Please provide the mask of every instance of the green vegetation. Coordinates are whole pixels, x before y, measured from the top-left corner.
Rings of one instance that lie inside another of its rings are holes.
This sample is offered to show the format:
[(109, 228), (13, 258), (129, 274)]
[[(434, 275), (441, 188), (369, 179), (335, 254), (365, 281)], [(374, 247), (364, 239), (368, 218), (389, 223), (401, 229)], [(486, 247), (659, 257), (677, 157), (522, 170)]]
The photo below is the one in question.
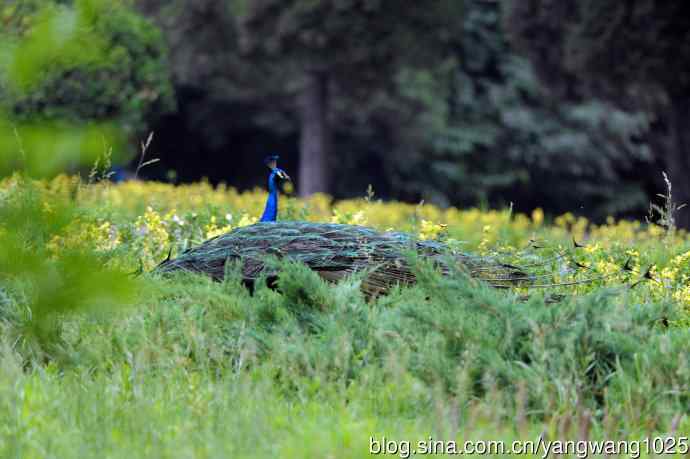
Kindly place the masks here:
[[(498, 256), (570, 285), (552, 289), (493, 289), (459, 271), (443, 277), (425, 259), (410, 260), (419, 283), (367, 301), (357, 275), (330, 285), (300, 263), (274, 262), (279, 273), (276, 291), (259, 278), (252, 293), (242, 284), (238, 266), (228, 266), (223, 283), (188, 274), (164, 278), (148, 272), (157, 263), (211, 237), (254, 222), (266, 195), (200, 183), (181, 187), (135, 181), (112, 185), (108, 180), (113, 161), (127, 157), (126, 141), (172, 104), (164, 37), (126, 1), (86, 0), (62, 1), (6, 0), (0, 12), (0, 181), (0, 458), (75, 457), (369, 457), (370, 437), (414, 441), (426, 438), (464, 440), (638, 439), (690, 433), (690, 242), (669, 184), (664, 206), (654, 206), (660, 224), (620, 221), (597, 225), (570, 213), (551, 219), (538, 208), (529, 216), (508, 210), (459, 209), (376, 201), (370, 188), (366, 198), (335, 203), (326, 195), (281, 200), (284, 219), (370, 224), (380, 230), (405, 230), (424, 239), (441, 239), (457, 250)], [(201, 2), (198, 9), (179, 9), (181, 3), (147, 6), (166, 18), (190, 46), (173, 49), (176, 86), (198, 91), (211, 108), (190, 114), (215, 139), (226, 135), (216, 124), (204, 122), (236, 103), (248, 107), (245, 119), (277, 134), (294, 130), (283, 104), (298, 92), (292, 84), (304, 77), (337, 81), (359, 55), (363, 68), (374, 72), (389, 48), (406, 58), (376, 82), (343, 81), (315, 107), (333, 103), (333, 123), (351, 134), (337, 148), (375, 152), (387, 161), (389, 181), (414, 196), (428, 192), (437, 200), (490, 198), (495, 190), (536, 179), (555, 167), (551, 180), (565, 179), (554, 196), (588, 193), (589, 203), (607, 197), (598, 215), (639, 206), (639, 186), (626, 182), (625, 171), (647, 158), (642, 143), (630, 139), (644, 131), (650, 110), (624, 112), (591, 100), (572, 100), (558, 107), (539, 97), (538, 79), (528, 61), (513, 55), (498, 27), (501, 12), (495, 3), (466, 1), (461, 24), (431, 9), (421, 22), (399, 10), (395, 18), (400, 29), (381, 31), (386, 49), (371, 48), (376, 37), (367, 34), (363, 49), (339, 41), (353, 24), (368, 31), (368, 10), (392, 2), (296, 1), (282, 2)], [(421, 70), (413, 67), (402, 51), (417, 26), (443, 32), (428, 42), (450, 44), (459, 57), (457, 80), (448, 77), (446, 48)], [(260, 41), (254, 68), (240, 54), (239, 31)], [(260, 31), (275, 28), (273, 10), (285, 12), (285, 26), (263, 43)], [(94, 165), (88, 182), (77, 177), (55, 174)], [(362, 110), (354, 110), (356, 87), (364, 90)], [(267, 94), (265, 85), (282, 76), (289, 77)], [(189, 15), (210, 22), (195, 31)], [(285, 49), (286, 61), (270, 63), (277, 50)], [(445, 35), (462, 24), (461, 41)], [(358, 168), (346, 157), (341, 175)], [(293, 38), (307, 52), (305, 57), (289, 46)], [(421, 180), (430, 168), (435, 186)], [(581, 153), (571, 165), (566, 160), (574, 150)], [(508, 153), (510, 168), (497, 166)], [(604, 177), (612, 183), (591, 188)], [(271, 79), (256, 78), (268, 68)]]
[[(178, 457), (201, 456), (266, 457), (366, 457), (369, 435), (415, 440), (431, 435), (441, 438), (532, 438), (545, 429), (552, 438), (576, 438), (582, 417), (591, 417), (590, 436), (621, 439), (668, 431), (674, 416), (682, 414), (687, 406), (687, 329), (664, 330), (649, 325), (666, 310), (658, 304), (635, 307), (604, 292), (554, 307), (539, 300), (525, 304), (459, 279), (447, 282), (430, 275), (428, 285), (400, 292), (373, 305), (366, 305), (351, 282), (332, 289), (297, 266), (286, 266), (281, 280), (288, 296), (261, 288), (252, 299), (234, 280), (218, 285), (195, 277), (167, 282), (148, 279), (147, 292), (135, 310), (105, 323), (85, 317), (64, 321), (60, 344), (63, 360), (44, 365), (20, 355), (6, 340), (2, 354), (0, 393), (3, 439), (0, 447), (3, 457)], [(2, 308), (4, 320), (19, 306), (6, 299)], [(12, 336), (14, 323), (3, 324), (3, 336)], [(679, 432), (687, 432), (687, 418), (683, 418)]]
[[(663, 264), (673, 252), (681, 262), (653, 270), (655, 280), (630, 288), (643, 272), (625, 280), (593, 283), (553, 304), (549, 292), (532, 291), (525, 302), (524, 291), (499, 291), (465, 278), (461, 271), (444, 278), (421, 260), (414, 265), (420, 283), (367, 303), (356, 276), (332, 286), (301, 264), (282, 263), (277, 292), (259, 283), (251, 295), (232, 267), (223, 283), (187, 274), (164, 279), (145, 273), (123, 295), (111, 285), (105, 298), (102, 281), (125, 282), (115, 267), (136, 268), (145, 253), (163, 259), (171, 240), (177, 250), (218, 229), (215, 223), (229, 209), (234, 216), (259, 212), (264, 196), (242, 196), (201, 185), (178, 190), (158, 184), (87, 185), (63, 178), (35, 187), (39, 201), (53, 205), (72, 200), (72, 225), (40, 238), (28, 234), (23, 240), (59, 273), (68, 273), (59, 262), (76, 250), (93, 254), (115, 274), (109, 280), (83, 270), (53, 282), (38, 270), (30, 282), (2, 266), (0, 388), (0, 456), (9, 457), (217, 457), (368, 457), (369, 436), (415, 441), (422, 439), (536, 439), (543, 431), (548, 439), (635, 439), (675, 431), (678, 436), (690, 429), (687, 413), (689, 372), (687, 290), (665, 291), (670, 279), (687, 275), (682, 262), (690, 254), (686, 235), (624, 224), (590, 228), (589, 239), (580, 259), (595, 266), (629, 251), (639, 250), (630, 266), (653, 260)], [(534, 232), (556, 244), (569, 244), (569, 232), (541, 224), (540, 214), (530, 219), (455, 209), (451, 237), (481, 235), (462, 250), (481, 251), (488, 233), (470, 229), (487, 221), (504, 221), (496, 248), (505, 242), (526, 241)], [(51, 286), (45, 298), (55, 298), (48, 334), (29, 333), (40, 311), (31, 300)], [(373, 217), (397, 218), (374, 202), (352, 202)], [(150, 209), (137, 218), (138, 207), (149, 204), (165, 209), (194, 209), (161, 215)], [(15, 179), (4, 183), (5, 194), (24, 192), (26, 184)], [(289, 199), (285, 205), (301, 218), (311, 216)], [(439, 234), (422, 224), (423, 235)], [(535, 253), (532, 262), (551, 258)], [(575, 234), (583, 229), (579, 223), (570, 226)], [(412, 228), (419, 223), (411, 221), (398, 226)], [(252, 223), (244, 216), (237, 225)], [(418, 209), (424, 215), (439, 210)]]
[(74, 167), (81, 163), (91, 164), (107, 145), (114, 148), (116, 161), (129, 160), (126, 145), (132, 135), (140, 134), (152, 120), (174, 107), (173, 91), (167, 67), (167, 53), (160, 31), (131, 9), (126, 1), (80, 0), (65, 2), (17, 0), (0, 3), (0, 14), (5, 25), (0, 33), (0, 162), (3, 172), (14, 169), (26, 169), (34, 175), (48, 175), (66, 167)]
[[(552, 94), (562, 100), (596, 99), (607, 101), (628, 112), (643, 115), (644, 121), (639, 132), (630, 137), (637, 144), (646, 143), (654, 160), (665, 168), (676, 187), (676, 198), (682, 203), (690, 201), (690, 186), (686, 178), (690, 175), (688, 113), (687, 100), (690, 95), (690, 31), (686, 19), (688, 12), (687, 5), (666, 3), (661, 6), (650, 0), (640, 0), (624, 3), (608, 0), (562, 1), (556, 7), (549, 1), (523, 2), (519, 0), (512, 0), (504, 4), (505, 22), (508, 33), (523, 53), (528, 56)], [(690, 212), (679, 214), (678, 225), (690, 229)]]
[[(77, 168), (100, 157), (109, 169), (115, 156), (111, 145), (120, 147), (127, 129), (113, 123), (120, 114), (124, 121), (126, 109), (120, 113), (101, 110), (96, 102), (92, 106), (93, 112), (80, 112), (86, 105), (71, 103), (75, 100), (95, 100), (94, 92), (115, 103), (101, 85), (115, 83), (117, 71), (124, 71), (123, 80), (130, 80), (129, 68), (120, 57), (135, 56), (134, 43), (147, 45), (146, 23), (122, 4), (91, 0), (79, 0), (70, 4), (24, 0), (5, 2), (0, 13), (5, 26), (0, 34), (0, 177), (14, 170), (21, 171), (0, 194), (0, 289), (5, 307), (9, 298), (20, 298), (20, 308), (3, 310), (3, 320), (11, 320), (15, 326), (2, 337), (38, 362), (51, 360), (52, 345), (62, 333), (62, 316), (93, 311), (101, 314), (134, 298), (135, 282), (117, 267), (105, 266), (98, 254), (84, 247), (63, 250), (58, 254), (50, 250), (50, 242), (77, 218), (77, 211), (71, 199), (50, 199), (32, 182), (33, 177), (52, 176), (67, 167)], [(133, 34), (129, 43), (125, 40), (129, 29)], [(135, 59), (130, 66), (144, 63)], [(116, 46), (122, 36), (124, 46)], [(72, 196), (78, 191), (74, 187), (69, 192)], [(126, 93), (125, 87), (115, 88)]]
[[(113, 144), (116, 164), (134, 155), (138, 139), (156, 129), (155, 149), (161, 163), (144, 171), (144, 176), (193, 182), (207, 175), (213, 183), (228, 181), (245, 190), (261, 183), (256, 158), (278, 150), (301, 190), (319, 189), (340, 198), (351, 197), (371, 183), (386, 198), (460, 206), (483, 204), (529, 212), (539, 206), (551, 215), (574, 211), (602, 223), (609, 214), (642, 220), (651, 199), (664, 188), (661, 171), (671, 176), (679, 203), (690, 201), (685, 185), (687, 158), (684, 122), (687, 93), (687, 36), (682, 5), (655, 5), (647, 0), (607, 7), (589, 2), (551, 8), (539, 1), (537, 16), (521, 2), (443, 1), (399, 11), (394, 1), (135, 0), (78, 0), (66, 1), (4, 0), (0, 64), (37, 84), (20, 95), (0, 81), (1, 106), (11, 113), (15, 125), (38, 118), (82, 123), (113, 122), (121, 138)], [(0, 150), (15, 150), (14, 132), (0, 123)], [(101, 133), (92, 126), (85, 150), (102, 150)], [(57, 151), (55, 157), (75, 148), (38, 144), (26, 151)], [(18, 39), (27, 39), (20, 58), (5, 59)], [(678, 226), (687, 228), (690, 211), (678, 214)], [(57, 32), (75, 35), (68, 40), (54, 39)], [(30, 133), (21, 132), (25, 142), (34, 142)], [(50, 132), (66, 130), (60, 124)]]
[[(435, 3), (399, 11), (392, 2), (340, 1), (139, 0), (146, 15), (159, 24), (170, 47), (170, 63), (179, 102), (174, 128), (162, 124), (156, 132), (166, 154), (149, 176), (166, 179), (166, 168), (175, 168), (181, 181), (193, 181), (207, 175), (214, 183), (226, 181), (246, 190), (262, 180), (252, 165), (269, 150), (280, 151), (299, 188), (320, 171), (329, 179), (323, 191), (340, 198), (353, 197), (371, 183), (382, 197), (413, 202), (423, 200), (439, 205), (509, 207), (526, 213), (540, 206), (550, 215), (572, 211), (602, 223), (609, 214), (642, 220), (651, 200), (664, 189), (661, 171), (670, 173), (679, 203), (690, 201), (684, 189), (687, 141), (682, 140), (685, 100), (682, 82), (687, 80), (686, 59), (674, 59), (674, 52), (686, 56), (682, 5), (653, 6), (645, 0), (603, 8), (593, 2), (552, 8), (545, 1), (538, 15), (532, 14), (529, 3), (468, 0)], [(321, 69), (317, 76), (329, 82), (325, 96), (310, 99), (328, 103), (314, 108), (311, 119), (323, 118), (330, 142), (307, 161), (296, 160), (306, 150), (302, 107), (297, 100), (308, 85), (310, 68)], [(203, 157), (206, 167), (188, 162), (189, 154)], [(658, 68), (672, 61), (671, 72)], [(567, 28), (558, 26), (566, 19), (574, 24)], [(684, 214), (679, 215), (679, 226), (686, 227)], [(655, 27), (646, 27), (647, 14)], [(414, 58), (424, 52), (430, 59)], [(416, 46), (407, 47), (412, 35)]]
[[(62, 358), (45, 366), (19, 353), (7, 339), (3, 348), (0, 393), (3, 435), (0, 449), (5, 457), (83, 456), (92, 457), (186, 457), (190, 456), (279, 457), (366, 457), (369, 435), (414, 440), (431, 435), (450, 438), (529, 438), (546, 428), (551, 437), (576, 438), (581, 417), (591, 416), (591, 436), (621, 439), (668, 431), (673, 417), (684, 412), (687, 402), (687, 329), (670, 330), (652, 326), (656, 318), (668, 313), (662, 305), (633, 305), (604, 292), (554, 306), (539, 300), (519, 304), (514, 297), (466, 283), (463, 278), (447, 281), (430, 274), (424, 284), (367, 306), (351, 282), (332, 289), (300, 266), (285, 266), (281, 282), (285, 295), (261, 288), (252, 297), (234, 280), (219, 285), (197, 278), (176, 279), (171, 282), (147, 279), (147, 290), (134, 310), (104, 323), (85, 316), (65, 321), (59, 342)], [(3, 304), (3, 336), (12, 337), (15, 325), (9, 317), (19, 305), (8, 299)], [(687, 431), (687, 418), (683, 418), (679, 432)]]

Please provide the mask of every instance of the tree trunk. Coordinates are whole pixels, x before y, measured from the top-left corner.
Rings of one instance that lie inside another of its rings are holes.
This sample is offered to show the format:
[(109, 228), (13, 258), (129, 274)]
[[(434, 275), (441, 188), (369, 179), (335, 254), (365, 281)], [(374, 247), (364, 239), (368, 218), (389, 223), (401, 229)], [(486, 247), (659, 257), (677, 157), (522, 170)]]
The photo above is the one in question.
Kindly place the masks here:
[(300, 196), (305, 197), (317, 192), (329, 192), (329, 180), (330, 130), (328, 118), (328, 108), (329, 96), (328, 91), (329, 79), (327, 73), (314, 71), (306, 74), (306, 84), (298, 98), (298, 106), (300, 118), (300, 149), (298, 183), (299, 192)]
[(672, 183), (673, 197), (674, 201), (679, 204), (688, 204), (675, 215), (677, 227), (690, 230), (690, 108), (685, 104), (686, 98), (673, 100), (672, 125), (671, 124), (672, 138), (672, 143), (667, 154), (667, 163), (669, 177)]
[(676, 226), (690, 230), (690, 108), (682, 102), (688, 99), (672, 97), (672, 106), (664, 113), (660, 113), (661, 118), (653, 129), (652, 145), (659, 162), (667, 173), (672, 184), (673, 201), (679, 205), (686, 203), (688, 205), (677, 212), (675, 216)]

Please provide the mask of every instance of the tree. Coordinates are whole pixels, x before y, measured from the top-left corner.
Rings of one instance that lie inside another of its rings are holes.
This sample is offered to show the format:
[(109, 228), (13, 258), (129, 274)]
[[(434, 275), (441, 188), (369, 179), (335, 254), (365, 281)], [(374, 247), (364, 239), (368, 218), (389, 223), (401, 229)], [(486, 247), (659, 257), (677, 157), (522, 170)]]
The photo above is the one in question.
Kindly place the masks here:
[[(678, 201), (690, 203), (690, 112), (687, 102), (690, 98), (690, 7), (684, 2), (657, 2), (653, 0), (632, 0), (624, 2), (613, 0), (566, 0), (555, 2), (548, 0), (512, 1), (505, 12), (505, 23), (511, 35), (512, 42), (528, 56), (535, 65), (542, 80), (547, 83), (555, 95), (562, 99), (580, 99), (594, 96), (604, 98), (629, 111), (643, 111), (649, 115), (648, 141), (659, 164), (668, 171), (674, 186), (675, 197)], [(677, 222), (681, 227), (690, 228), (690, 211), (680, 211)]]
[(240, 58), (236, 63), (242, 66), (255, 66), (260, 61), (261, 70), (280, 77), (277, 85), (269, 90), (279, 93), (293, 107), (298, 119), (300, 136), (299, 186), (302, 196), (319, 191), (330, 192), (330, 170), (335, 167), (332, 152), (332, 123), (337, 111), (346, 107), (366, 113), (379, 108), (376, 103), (388, 103), (386, 110), (401, 113), (420, 103), (413, 95), (406, 94), (399, 83), (416, 71), (436, 76), (447, 75), (452, 68), (442, 63), (452, 60), (453, 43), (461, 26), (461, 2), (457, 0), (439, 0), (432, 3), (416, 2), (401, 8), (399, 2), (392, 0), (249, 0), (233, 2), (232, 11), (238, 33)]
[[(174, 108), (173, 92), (167, 60), (167, 52), (160, 30), (130, 8), (127, 0), (75, 0), (71, 1), (45, 0), (11, 0), (0, 11), (5, 26), (0, 33), (0, 52), (5, 45), (13, 54), (13, 59), (0, 62), (0, 109), (12, 114), (15, 120), (59, 120), (80, 123), (99, 121), (117, 121), (118, 127), (125, 135), (134, 136), (142, 134), (147, 122)], [(71, 32), (72, 40), (61, 39), (58, 34), (66, 30)], [(8, 80), (24, 82), (20, 86), (9, 84)]]
[(552, 213), (578, 211), (598, 220), (614, 215), (644, 213), (649, 202), (634, 169), (648, 161), (648, 146), (643, 142), (632, 142), (630, 138), (644, 132), (647, 117), (640, 113), (627, 113), (604, 101), (590, 99), (566, 100), (551, 98), (536, 75), (532, 63), (511, 48), (501, 23), (502, 3), (479, 0), (466, 0), (463, 30), (457, 52), (459, 62), (447, 127), (436, 138), (423, 159), (432, 166), (410, 181), (425, 190), (424, 199), (439, 202), (472, 205), (479, 201), (495, 206), (506, 206), (512, 201), (517, 210), (529, 211), (538, 206)]

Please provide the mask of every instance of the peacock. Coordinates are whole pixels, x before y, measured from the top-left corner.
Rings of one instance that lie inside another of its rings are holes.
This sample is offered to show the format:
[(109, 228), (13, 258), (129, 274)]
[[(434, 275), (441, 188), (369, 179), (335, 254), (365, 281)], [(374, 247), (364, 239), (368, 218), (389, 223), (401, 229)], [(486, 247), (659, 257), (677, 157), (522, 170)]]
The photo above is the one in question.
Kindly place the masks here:
[(271, 170), (268, 181), (268, 188), (269, 192), (267, 201), (260, 222), (274, 222), (277, 220), (278, 204), (278, 179), (291, 180), (289, 176), (281, 169), (277, 167), (278, 155), (273, 155), (265, 158), (264, 163)]
[(504, 288), (529, 282), (533, 279), (518, 267), (492, 258), (452, 252), (441, 242), (420, 240), (409, 234), (398, 232), (380, 232), (364, 226), (300, 221), (278, 221), (279, 180), (290, 180), (288, 174), (277, 166), (279, 157), (273, 154), (263, 161), (270, 170), (268, 181), (269, 192), (264, 211), (259, 223), (235, 229), (187, 250), (174, 259), (168, 258), (154, 270), (160, 273), (168, 273), (181, 270), (206, 274), (219, 281), (225, 277), (227, 263), (238, 263), (245, 283), (251, 286), (262, 275), (272, 284), (278, 277), (278, 269), (271, 259), (288, 259), (303, 263), (328, 282), (336, 282), (353, 273), (362, 273), (361, 289), (369, 299), (386, 293), (396, 285), (415, 284), (416, 278), (409, 261), (409, 254), (416, 254), (432, 262), (446, 275), (460, 269), (474, 278), (480, 279), (495, 287)]

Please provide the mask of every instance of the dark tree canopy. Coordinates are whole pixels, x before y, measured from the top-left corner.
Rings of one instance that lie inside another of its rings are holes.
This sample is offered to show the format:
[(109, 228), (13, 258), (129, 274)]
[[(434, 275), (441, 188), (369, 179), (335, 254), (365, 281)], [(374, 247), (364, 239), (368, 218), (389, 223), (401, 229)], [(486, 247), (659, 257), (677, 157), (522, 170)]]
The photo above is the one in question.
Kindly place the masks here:
[(318, 2), (301, 0), (236, 0), (236, 10), (243, 52), (257, 57), (261, 54), (288, 71), (293, 70), (300, 72), (313, 70), (332, 73), (342, 86), (351, 91), (366, 90), (376, 85), (389, 84), (401, 67), (431, 68), (452, 54), (452, 45), (456, 43), (462, 24), (462, 2), (443, 0), (428, 3), (416, 2), (400, 9), (400, 3), (392, 0), (327, 0)]
[[(421, 71), (437, 77), (443, 69), (443, 63), (452, 58), (452, 50), (462, 25), (462, 1), (442, 0), (431, 3), (417, 2), (401, 8), (399, 2), (392, 0), (330, 0), (317, 2), (302, 0), (246, 0), (236, 2), (242, 53), (251, 60), (261, 59), (290, 81), (296, 96), (296, 107), (300, 122), (300, 189), (303, 196), (318, 191), (331, 191), (329, 174), (336, 164), (333, 157), (331, 115), (336, 97), (348, 103), (351, 110), (368, 112), (376, 102), (377, 93), (386, 92), (395, 94), (387, 100), (395, 100), (398, 104), (388, 107), (389, 111), (410, 114), (400, 103), (425, 103), (400, 91), (400, 80)], [(408, 123), (407, 127), (419, 127), (420, 119), (415, 119)]]
[(598, 95), (608, 95), (612, 97), (641, 96), (641, 90), (659, 86), (671, 94), (685, 94), (690, 88), (690, 7), (685, 2), (660, 2), (653, 0), (635, 0), (624, 2), (612, 0), (568, 0), (557, 2), (542, 0), (523, 1), (511, 1), (506, 13), (506, 25), (517, 43), (535, 62), (547, 81), (556, 74), (569, 75), (587, 83), (587, 88)]
[[(609, 215), (643, 217), (663, 171), (669, 170), (678, 201), (690, 202), (686, 186), (688, 147), (688, 29), (682, 5), (660, 5), (640, 0), (626, 3), (583, 1), (488, 2), (483, 0), (415, 2), (403, 7), (391, 0), (116, 0), (75, 0), (71, 1), (7, 0), (1, 14), (6, 27), (0, 33), (11, 40), (33, 33), (38, 10), (84, 11), (81, 24), (109, 50), (103, 58), (93, 61), (85, 51), (77, 61), (43, 59), (48, 75), (40, 84), (20, 94), (0, 82), (1, 108), (18, 118), (55, 117), (82, 122), (111, 120), (134, 136), (145, 128), (157, 130), (155, 149), (162, 161), (144, 172), (152, 178), (189, 181), (208, 176), (213, 183), (225, 181), (242, 189), (262, 185), (266, 177), (261, 158), (276, 151), (303, 194), (324, 190), (338, 198), (360, 196), (371, 183), (379, 197), (448, 205), (514, 206), (519, 212), (541, 207), (552, 213), (574, 211), (599, 220)], [(172, 106), (175, 96), (179, 111), (159, 117)], [(58, 56), (75, 55), (44, 44)]]
[[(643, 216), (649, 202), (636, 168), (649, 166), (648, 115), (640, 110), (627, 112), (604, 100), (585, 97), (562, 98), (547, 94), (530, 61), (516, 54), (501, 22), (503, 3), (472, 0), (445, 4), (454, 11), (441, 18), (415, 4), (410, 11), (397, 12), (390, 2), (371, 2), (374, 8), (390, 7), (396, 20), (368, 25), (369, 15), (365, 2), (278, 2), (144, 1), (141, 6), (163, 28), (171, 53), (171, 64), (181, 109), (172, 126), (161, 125), (159, 142), (169, 141), (161, 163), (178, 170), (183, 181), (211, 173), (211, 181), (228, 181), (238, 187), (253, 187), (263, 183), (265, 173), (260, 162), (268, 151), (282, 152), (281, 165), (295, 173), (302, 126), (310, 118), (327, 119), (326, 130), (317, 130), (317, 137), (328, 146), (330, 162), (319, 167), (332, 173), (327, 187), (336, 198), (360, 195), (370, 182), (379, 196), (440, 204), (508, 206), (511, 201), (522, 212), (540, 206), (552, 212), (578, 211), (600, 220), (611, 214)], [(304, 89), (314, 79), (321, 82), (307, 99)], [(431, 55), (420, 55), (435, 42), (441, 45)], [(303, 167), (314, 167), (319, 161), (303, 161)], [(301, 185), (306, 172), (293, 174)], [(323, 108), (306, 113), (305, 106)], [(440, 29), (433, 32), (434, 19)]]
[(634, 168), (649, 161), (648, 144), (630, 140), (646, 132), (647, 118), (643, 113), (628, 113), (602, 100), (584, 99), (570, 100), (552, 96), (545, 91), (530, 61), (515, 53), (501, 23), (502, 3), (477, 0), (465, 1), (466, 10), (456, 52), (458, 65), (451, 98), (447, 126), (424, 151), (423, 159), (431, 166), (428, 174), (411, 174), (411, 180), (421, 189), (426, 189), (426, 199), (472, 205), (477, 202), (486, 202), (493, 206), (507, 206), (512, 202), (519, 211), (529, 211), (535, 207), (543, 207), (558, 213), (575, 210), (601, 220), (608, 215), (642, 213), (649, 201), (633, 175)]
[[(547, 0), (515, 1), (506, 10), (505, 23), (514, 41), (536, 66), (542, 79), (555, 93), (564, 98), (578, 98), (601, 97), (611, 101), (628, 110), (642, 110), (650, 115), (649, 143), (659, 164), (669, 172), (679, 201), (690, 202), (690, 117), (688, 102), (690, 98), (690, 5), (685, 2), (660, 2), (652, 0), (634, 0), (623, 2), (612, 0), (565, 0), (556, 2)], [(680, 225), (690, 229), (690, 213), (686, 210), (678, 215)]]

